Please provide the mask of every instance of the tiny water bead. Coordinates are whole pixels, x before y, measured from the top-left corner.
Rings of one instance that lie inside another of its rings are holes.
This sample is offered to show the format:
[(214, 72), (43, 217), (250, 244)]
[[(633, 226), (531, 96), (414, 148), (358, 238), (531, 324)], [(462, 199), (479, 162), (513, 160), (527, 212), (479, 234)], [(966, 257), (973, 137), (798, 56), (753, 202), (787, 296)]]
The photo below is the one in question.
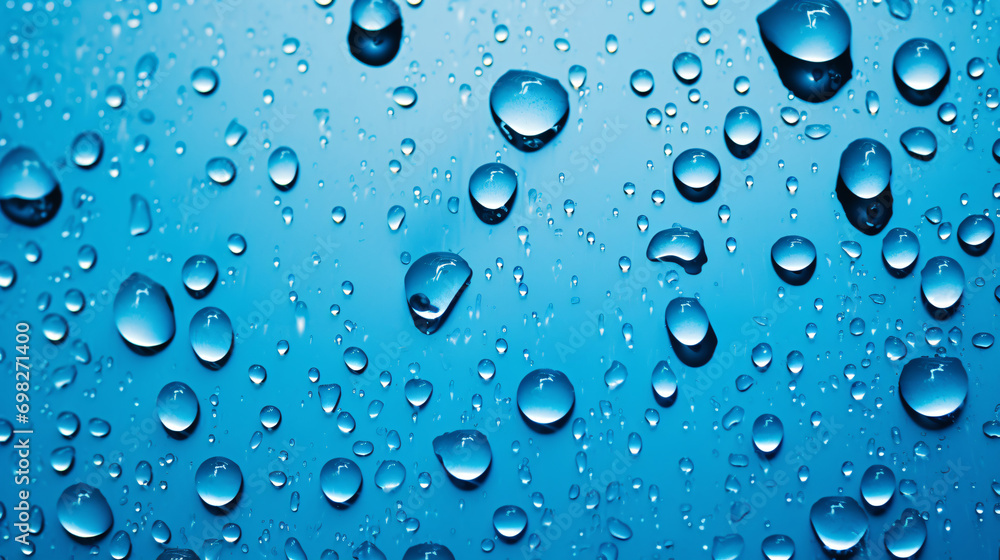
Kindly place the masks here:
[(174, 381), (164, 386), (159, 393), (156, 401), (157, 415), (161, 423), (167, 431), (176, 434), (183, 434), (192, 429), (199, 416), (199, 405), (194, 392), (190, 387), (179, 381)]
[(363, 482), (361, 470), (355, 462), (346, 458), (336, 458), (330, 460), (323, 466), (319, 476), (321, 489), (328, 500), (335, 505), (344, 505), (350, 503), (360, 491)]
[(937, 43), (928, 39), (914, 38), (903, 43), (897, 50), (893, 59), (893, 74), (897, 88), (903, 98), (915, 105), (926, 106), (937, 100), (947, 84), (950, 68), (945, 53)]
[(351, 25), (347, 39), (349, 50), (353, 57), (364, 64), (375, 67), (384, 66), (394, 59), (399, 50), (402, 38), (403, 26), (399, 6), (392, 0), (354, 0), (351, 7)]
[(175, 322), (173, 312), (173, 305), (169, 295), (163, 286), (150, 278), (140, 273), (133, 273), (120, 286), (114, 301), (114, 312), (115, 324), (120, 335), (131, 348), (139, 353), (147, 354), (157, 352), (169, 344), (175, 333)]
[(539, 369), (531, 372), (522, 379), (517, 390), (517, 405), (524, 418), (536, 425), (551, 428), (557, 427), (567, 416), (573, 408), (575, 401), (575, 394), (573, 386), (567, 376), (561, 372), (549, 369)]
[(707, 261), (703, 240), (698, 231), (676, 225), (674, 227), (658, 232), (651, 238), (646, 250), (647, 260), (659, 262), (669, 262), (678, 264), (689, 274), (697, 274), (701, 272), (703, 266)]
[(65, 531), (74, 537), (82, 539), (91, 539), (99, 537), (107, 533), (113, 525), (113, 516), (112, 511), (106, 499), (98, 489), (84, 483), (77, 483), (65, 489), (61, 494), (57, 503), (56, 510), (58, 521)]
[(847, 497), (826, 497), (818, 499), (811, 507), (809, 517), (812, 528), (821, 545), (827, 550), (834, 554), (845, 554), (853, 551), (866, 535), (869, 529), (869, 521), (861, 506), (854, 499)]
[(803, 101), (818, 103), (833, 97), (851, 77), (853, 66), (850, 54), (851, 32), (851, 22), (843, 7), (834, 0), (780, 0), (757, 17), (761, 37), (783, 84)]
[(568, 94), (558, 80), (538, 73), (524, 70), (510, 70), (501, 76), (494, 84), (490, 92), (489, 104), (495, 124), (506, 139), (517, 149), (527, 152), (539, 150), (556, 137), (565, 125), (569, 114)]
[(792, 285), (798, 286), (807, 283), (815, 270), (817, 254), (814, 244), (804, 237), (793, 235), (783, 237), (774, 243), (771, 250), (771, 260), (773, 268), (782, 280)]
[(238, 465), (230, 459), (216, 456), (205, 460), (198, 468), (195, 475), (196, 490), (200, 498), (206, 505), (219, 508), (227, 506), (235, 501), (239, 495), (243, 485), (243, 478), (242, 473)]
[(0, 161), (0, 209), (9, 220), (21, 225), (33, 227), (42, 225), (54, 218), (62, 203), (62, 193), (59, 182), (51, 171), (41, 160), (36, 152), (27, 147), (17, 147), (6, 153)]
[(675, 185), (682, 196), (693, 202), (702, 202), (709, 199), (715, 192), (720, 184), (721, 168), (718, 159), (709, 151), (697, 148), (693, 148), (684, 151), (675, 158), (672, 173)]
[(451, 432), (447, 432), (433, 439), (433, 450), (440, 463), (452, 478), (464, 482), (473, 482), (483, 476), (489, 468), (492, 462), (492, 450), (485, 434), (477, 430), (459, 430)]
[(472, 270), (463, 258), (453, 253), (437, 252), (425, 255), (414, 261), (407, 270), (404, 280), (405, 296), (411, 317), (416, 328), (425, 334), (433, 334), (442, 326), (459, 297), (471, 280)]
[(267, 167), (269, 176), (273, 184), (281, 191), (288, 191), (293, 187), (297, 179), (299, 168), (299, 161), (297, 155), (291, 148), (285, 147), (279, 147), (272, 151), (268, 158), (268, 163)]
[(911, 360), (905, 365), (899, 377), (899, 391), (900, 397), (906, 407), (922, 417), (933, 420), (948, 420), (962, 407), (968, 394), (969, 385), (968, 374), (959, 359), (946, 357), (919, 357)]
[(484, 223), (493, 225), (502, 222), (512, 210), (517, 191), (517, 177), (513, 169), (501, 163), (488, 163), (477, 168), (470, 177), (469, 186), (469, 195), (472, 207), (477, 217)]

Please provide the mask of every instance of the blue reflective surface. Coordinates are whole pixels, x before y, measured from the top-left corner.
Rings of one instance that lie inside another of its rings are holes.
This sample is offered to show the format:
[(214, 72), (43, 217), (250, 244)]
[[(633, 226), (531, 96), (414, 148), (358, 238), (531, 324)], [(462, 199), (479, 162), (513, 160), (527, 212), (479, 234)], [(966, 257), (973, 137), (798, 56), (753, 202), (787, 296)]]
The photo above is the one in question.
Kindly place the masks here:
[[(310, 0), (306, 2), (14, 2), (0, 5), (0, 371), (0, 558), (72, 558), (574, 558), (821, 558), (834, 549), (855, 557), (994, 558), (1000, 546), (1000, 380), (994, 370), (998, 304), (997, 251), (992, 245), (1000, 195), (997, 7), (994, 1), (842, 3), (830, 0), (551, 3)], [(27, 479), (21, 477), (17, 429), (32, 429)], [(24, 424), (14, 406), (22, 392), (30, 398)], [(483, 168), (504, 171), (488, 183)], [(31, 365), (27, 388), (15, 383)]]

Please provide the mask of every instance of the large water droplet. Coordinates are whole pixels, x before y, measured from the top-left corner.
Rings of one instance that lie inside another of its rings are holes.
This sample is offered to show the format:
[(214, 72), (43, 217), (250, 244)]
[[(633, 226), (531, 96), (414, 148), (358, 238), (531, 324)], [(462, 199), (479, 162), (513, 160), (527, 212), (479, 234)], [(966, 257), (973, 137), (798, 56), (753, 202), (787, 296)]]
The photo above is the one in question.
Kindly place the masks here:
[(964, 271), (957, 261), (949, 257), (939, 256), (931, 259), (926, 263), (921, 273), (921, 290), (926, 302), (930, 304), (934, 311), (945, 312), (952, 310), (963, 294), (965, 281)]
[(412, 263), (407, 271), (404, 279), (405, 293), (411, 316), (417, 329), (426, 334), (434, 334), (444, 322), (462, 292), (471, 280), (472, 272), (466, 261), (456, 254), (444, 252), (428, 253)]
[(891, 155), (887, 148), (877, 140), (863, 138), (851, 142), (841, 155), (836, 192), (849, 222), (860, 231), (868, 235), (874, 235), (880, 232), (888, 223), (892, 215), (893, 198), (890, 187), (891, 167)]
[(721, 169), (718, 159), (709, 151), (697, 148), (693, 148), (683, 152), (676, 157), (673, 164), (673, 177), (675, 185), (682, 196), (694, 202), (702, 202), (709, 199), (715, 192), (719, 186)]
[(134, 351), (144, 354), (155, 353), (164, 348), (173, 338), (175, 331), (175, 324), (171, 299), (163, 286), (141, 273), (133, 273), (121, 285), (114, 301), (115, 324), (121, 336)]
[(478, 218), (486, 224), (497, 224), (503, 221), (512, 209), (517, 189), (517, 178), (515, 172), (509, 167), (501, 163), (488, 163), (477, 168), (470, 178), (469, 187), (469, 193), (472, 207)]
[(18, 146), (6, 154), (0, 162), (0, 209), (11, 221), (28, 226), (38, 226), (46, 223), (54, 217), (61, 206), (62, 194), (59, 183), (54, 175), (32, 149)]
[(854, 499), (847, 497), (825, 497), (816, 501), (810, 509), (810, 521), (815, 534), (822, 545), (828, 550), (836, 554), (842, 554), (850, 552), (859, 544), (869, 529), (868, 519), (862, 508)]
[(346, 458), (336, 458), (327, 462), (323, 467), (320, 473), (320, 485), (325, 496), (335, 505), (345, 505), (351, 502), (359, 492), (363, 482), (361, 470), (355, 462)]
[(699, 232), (695, 230), (676, 225), (674, 227), (660, 231), (652, 237), (646, 251), (646, 256), (650, 261), (669, 262), (678, 264), (689, 274), (697, 274), (701, 272), (703, 266), (707, 261), (707, 256), (704, 249), (704, 242)]
[(800, 99), (810, 102), (821, 102), (833, 97), (850, 78), (853, 66), (850, 56), (851, 24), (848, 15), (838, 2), (831, 0), (780, 0), (757, 17), (762, 39), (777, 69), (782, 83)]
[(900, 397), (908, 409), (926, 419), (945, 422), (952, 419), (955, 414), (963, 405), (967, 396), (969, 383), (967, 372), (959, 359), (948, 357), (919, 357), (911, 360), (904, 366), (899, 378), (899, 389)]
[(490, 106), (493, 119), (500, 131), (511, 144), (520, 150), (527, 152), (536, 151), (553, 139), (561, 131), (567, 120), (569, 111), (568, 94), (558, 80), (538, 73), (522, 70), (510, 70), (500, 77), (493, 86), (490, 93)]
[(194, 352), (203, 365), (216, 369), (225, 364), (233, 345), (234, 334), (231, 322), (227, 314), (220, 309), (213, 307), (206, 307), (197, 312), (191, 320), (189, 331), (190, 342)]
[(402, 36), (402, 22), (398, 5), (392, 0), (354, 0), (351, 9), (351, 26), (347, 39), (351, 54), (359, 61), (370, 66), (383, 66), (392, 61), (398, 52)]
[(159, 393), (156, 401), (158, 417), (165, 429), (174, 434), (186, 434), (190, 432), (198, 418), (199, 408), (197, 397), (191, 388), (182, 382), (174, 381), (164, 386)]
[(567, 376), (561, 372), (549, 369), (538, 369), (529, 373), (521, 380), (517, 392), (517, 404), (522, 416), (536, 427), (557, 428), (567, 417), (575, 404), (575, 395), (574, 388)]
[(948, 81), (949, 65), (944, 52), (935, 42), (928, 39), (915, 38), (907, 41), (900, 46), (893, 59), (893, 73), (896, 85), (901, 95), (909, 102), (919, 106), (932, 104), (942, 93)]
[(433, 439), (433, 450), (439, 461), (450, 476), (457, 481), (471, 482), (475, 481), (484, 475), (490, 467), (492, 460), (491, 448), (486, 436), (477, 430), (459, 430), (445, 433)]
[(108, 502), (99, 490), (85, 483), (77, 483), (65, 489), (60, 496), (57, 506), (57, 517), (63, 528), (72, 536), (83, 539), (91, 539), (103, 535), (109, 531), (113, 523), (113, 514)]
[(749, 107), (737, 106), (730, 110), (725, 117), (724, 126), (724, 132), (727, 147), (735, 157), (743, 159), (750, 157), (759, 146), (762, 130), (761, 120), (757, 112)]
[(195, 476), (196, 490), (202, 501), (209, 506), (221, 508), (230, 504), (236, 500), (242, 488), (243, 480), (242, 473), (238, 465), (229, 459), (222, 457), (213, 457), (204, 461), (197, 470)]
[(810, 279), (815, 270), (817, 253), (813, 243), (801, 236), (792, 235), (781, 238), (773, 244), (771, 251), (771, 259), (773, 268), (782, 280), (792, 285), (803, 285)]

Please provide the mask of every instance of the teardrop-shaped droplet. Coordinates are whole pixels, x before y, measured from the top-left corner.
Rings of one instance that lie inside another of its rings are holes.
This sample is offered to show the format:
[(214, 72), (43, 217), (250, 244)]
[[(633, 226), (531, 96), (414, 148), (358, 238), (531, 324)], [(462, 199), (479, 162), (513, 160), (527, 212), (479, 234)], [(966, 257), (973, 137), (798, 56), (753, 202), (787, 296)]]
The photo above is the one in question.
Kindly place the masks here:
[(133, 273), (120, 286), (114, 302), (115, 324), (120, 334), (130, 347), (137, 352), (147, 354), (161, 351), (173, 338), (175, 331), (175, 324), (172, 301), (164, 287), (150, 278), (140, 273)]
[(60, 496), (57, 505), (57, 517), (64, 530), (74, 537), (85, 539), (92, 539), (105, 534), (111, 529), (113, 522), (113, 516), (111, 508), (102, 493), (96, 488), (84, 483), (77, 483), (65, 489)]
[(355, 462), (346, 458), (336, 458), (327, 462), (323, 467), (320, 473), (320, 483), (322, 491), (328, 500), (336, 505), (344, 505), (350, 503), (360, 491), (363, 481), (361, 470)]
[(566, 418), (574, 406), (575, 400), (575, 393), (573, 385), (565, 374), (559, 371), (548, 369), (538, 369), (529, 373), (521, 380), (517, 392), (517, 404), (522, 416), (535, 425), (548, 428), (558, 427)]
[(412, 263), (407, 271), (404, 279), (405, 295), (411, 316), (417, 329), (426, 334), (433, 334), (443, 324), (455, 303), (471, 279), (472, 271), (466, 261), (456, 254), (444, 252), (428, 253)]
[(433, 450), (439, 461), (450, 476), (459, 481), (472, 482), (483, 476), (489, 468), (492, 461), (492, 451), (486, 436), (477, 430), (458, 430), (445, 433), (433, 439)]
[(782, 280), (792, 285), (803, 285), (810, 279), (815, 269), (817, 255), (815, 247), (808, 239), (795, 235), (780, 238), (771, 248), (771, 259), (773, 268)]
[(582, 88), (586, 81), (587, 75), (587, 71), (585, 67), (578, 65), (574, 65), (570, 67), (568, 76), (570, 84), (576, 91)]
[(403, 28), (399, 7), (393, 0), (354, 0), (351, 9), (351, 25), (347, 39), (350, 52), (355, 59), (369, 66), (384, 66), (394, 59), (400, 48)]
[(409, 379), (404, 386), (404, 394), (407, 401), (413, 406), (420, 407), (427, 403), (433, 392), (433, 384), (427, 380), (421, 379)]
[(662, 406), (668, 405), (673, 402), (677, 395), (677, 378), (675, 373), (670, 369), (669, 364), (665, 361), (660, 361), (654, 367), (651, 377), (651, 381), (653, 392), (658, 404)]
[(384, 491), (389, 492), (398, 488), (405, 482), (406, 472), (404, 465), (398, 461), (392, 460), (388, 460), (381, 463), (376, 471), (374, 478), (375, 485)]
[(209, 506), (221, 508), (234, 502), (239, 495), (243, 484), (242, 472), (236, 463), (224, 457), (213, 457), (204, 461), (197, 470), (195, 476), (196, 490), (201, 500)]
[(835, 554), (844, 554), (852, 551), (861, 541), (869, 530), (869, 524), (868, 519), (862, 508), (853, 498), (838, 496), (821, 498), (814, 503), (810, 510), (810, 521), (815, 534), (823, 547)]
[(0, 162), (0, 209), (7, 218), (16, 223), (27, 226), (40, 226), (54, 218), (62, 203), (62, 193), (58, 180), (32, 149), (24, 147), (16, 147), (7, 153)]
[(522, 70), (510, 70), (500, 77), (493, 86), (490, 93), (490, 107), (494, 122), (505, 138), (517, 149), (527, 152), (536, 151), (555, 138), (565, 125), (569, 112), (568, 94), (558, 80), (538, 73)]
[(270, 155), (268, 159), (268, 170), (269, 176), (273, 184), (281, 191), (288, 191), (293, 187), (297, 179), (299, 167), (299, 161), (295, 152), (290, 148), (282, 146), (275, 149)]
[(969, 382), (967, 372), (959, 359), (948, 357), (919, 357), (911, 360), (904, 366), (899, 378), (899, 389), (900, 397), (908, 409), (927, 419), (945, 421), (951, 419), (964, 403), (968, 394)]
[(697, 148), (686, 150), (677, 156), (673, 163), (672, 173), (675, 185), (682, 196), (693, 202), (702, 202), (709, 199), (716, 191), (720, 183), (721, 169), (718, 159), (709, 151)]
[(646, 257), (651, 261), (678, 263), (687, 274), (699, 274), (707, 260), (704, 248), (704, 242), (699, 232), (695, 230), (676, 225), (673, 227), (656, 233), (651, 239), (646, 251)]
[(824, 101), (834, 96), (851, 77), (853, 66), (850, 55), (851, 23), (848, 15), (836, 0), (780, 0), (757, 17), (762, 39), (777, 69), (781, 82), (801, 100), (816, 103)]
[(915, 105), (926, 106), (938, 99), (947, 84), (950, 70), (945, 53), (937, 43), (928, 39), (914, 38), (903, 43), (896, 52), (893, 61), (893, 74), (897, 88), (904, 99)]
[(215, 369), (224, 365), (232, 349), (234, 337), (231, 321), (226, 313), (215, 307), (206, 307), (196, 312), (191, 321), (189, 331), (189, 338), (193, 351), (202, 364)]
[(517, 177), (513, 169), (501, 163), (488, 163), (477, 168), (470, 178), (469, 185), (469, 193), (472, 207), (477, 217), (486, 224), (498, 224), (506, 218), (512, 209), (517, 190)]

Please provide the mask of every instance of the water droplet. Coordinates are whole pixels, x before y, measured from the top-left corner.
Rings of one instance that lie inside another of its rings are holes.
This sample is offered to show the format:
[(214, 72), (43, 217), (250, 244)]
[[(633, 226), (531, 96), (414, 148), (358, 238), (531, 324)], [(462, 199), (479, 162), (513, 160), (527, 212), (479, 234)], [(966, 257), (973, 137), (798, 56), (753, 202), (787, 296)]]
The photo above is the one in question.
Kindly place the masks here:
[(186, 260), (182, 268), (182, 281), (189, 294), (193, 297), (198, 298), (203, 298), (211, 291), (218, 277), (218, 267), (214, 259), (205, 255), (194, 255)]
[(217, 157), (209, 160), (206, 165), (206, 173), (212, 181), (220, 185), (228, 185), (234, 180), (236, 173), (236, 166), (229, 158), (223, 157)]
[(685, 84), (690, 85), (696, 83), (700, 77), (702, 70), (702, 64), (700, 59), (696, 54), (688, 52), (682, 52), (675, 56), (672, 65), (673, 71), (678, 80)]
[(921, 273), (921, 290), (926, 301), (937, 310), (950, 310), (960, 299), (964, 289), (965, 280), (964, 271), (957, 261), (949, 257), (939, 256), (930, 259), (925, 265)]
[(981, 215), (971, 215), (962, 220), (958, 228), (958, 237), (959, 243), (963, 250), (970, 255), (977, 256), (984, 254), (992, 244), (995, 232), (995, 227), (992, 220), (989, 217)]
[(767, 560), (789, 560), (794, 556), (795, 550), (794, 541), (789, 536), (777, 534), (766, 537), (763, 541), (761, 547), (762, 553)]
[[(291, 149), (287, 147), (277, 147), (270, 155), (268, 159), (268, 170), (269, 176), (273, 184), (281, 191), (289, 191), (294, 185), (297, 178), (299, 167), (299, 161), (295, 152)], [(368, 0), (358, 0), (359, 2)]]
[(904, 366), (899, 378), (899, 391), (901, 399), (908, 409), (924, 418), (934, 421), (948, 421), (963, 405), (967, 396), (969, 384), (968, 375), (960, 360), (948, 357), (919, 357), (911, 360)]
[(568, 118), (569, 108), (567, 92), (557, 80), (538, 73), (521, 70), (510, 70), (500, 77), (493, 86), (490, 93), (490, 106), (493, 119), (501, 133), (517, 149), (527, 152), (536, 151), (552, 140), (562, 129)]
[(884, 540), (885, 547), (894, 558), (909, 558), (916, 557), (921, 550), (927, 538), (927, 531), (926, 522), (917, 510), (908, 507), (902, 513), (901, 517), (897, 520), (886, 530)]
[(892, 215), (893, 198), (890, 188), (891, 164), (891, 155), (884, 145), (873, 139), (863, 138), (851, 142), (841, 155), (836, 192), (849, 222), (862, 233), (872, 235), (879, 233), (888, 223)]
[(756, 419), (752, 427), (752, 436), (754, 445), (759, 452), (766, 454), (774, 453), (780, 445), (783, 439), (783, 425), (779, 418), (771, 414), (763, 414)]
[(825, 549), (837, 554), (842, 554), (853, 550), (861, 541), (869, 530), (868, 519), (862, 508), (854, 499), (847, 497), (824, 497), (816, 501), (810, 509), (810, 521), (815, 534)]
[(860, 485), (861, 495), (865, 503), (869, 506), (875, 508), (882, 508), (891, 500), (896, 490), (896, 480), (893, 472), (889, 467), (882, 465), (873, 465), (864, 472)]
[(405, 219), (406, 215), (406, 211), (401, 205), (393, 205), (387, 213), (387, 225), (391, 231), (398, 231)]
[(941, 95), (947, 83), (950, 70), (944, 51), (934, 42), (928, 39), (914, 38), (903, 43), (896, 52), (893, 61), (893, 73), (896, 85), (900, 93), (906, 100), (915, 105), (924, 106), (931, 104)]
[(407, 271), (404, 279), (405, 293), (411, 316), (417, 329), (426, 334), (432, 334), (437, 331), (447, 318), (453, 306), (471, 279), (472, 271), (466, 261), (456, 254), (444, 252), (428, 253), (412, 263)]
[(32, 149), (23, 147), (16, 147), (6, 154), (0, 162), (0, 209), (12, 222), (31, 227), (42, 225), (53, 219), (61, 206), (62, 194), (58, 180)]
[(734, 156), (741, 159), (749, 158), (759, 146), (762, 129), (761, 120), (757, 112), (747, 106), (736, 106), (727, 113), (724, 123), (724, 132), (727, 147)]
[(189, 329), (189, 338), (193, 351), (202, 364), (213, 369), (217, 369), (225, 364), (232, 349), (234, 337), (232, 325), (228, 315), (220, 309), (213, 307), (205, 307), (196, 313), (192, 318)]
[(242, 472), (236, 463), (224, 457), (213, 457), (204, 461), (197, 470), (195, 476), (196, 490), (202, 501), (209, 506), (221, 508), (235, 502), (242, 488), (243, 481)]
[(406, 86), (401, 86), (394, 89), (392, 96), (393, 100), (401, 107), (408, 108), (414, 105), (417, 100), (417, 92), (412, 87)]
[(630, 85), (634, 93), (643, 97), (648, 95), (652, 92), (654, 85), (654, 81), (652, 73), (644, 69), (638, 69), (631, 74), (630, 81)]
[(493, 516), (493, 526), (497, 534), (503, 539), (510, 541), (517, 540), (524, 532), (526, 528), (528, 520), (526, 512), (521, 508), (515, 505), (507, 505), (497, 508)]
[(771, 248), (771, 261), (774, 269), (780, 278), (789, 284), (797, 286), (805, 284), (811, 277), (815, 270), (816, 264), (816, 250), (812, 242), (800, 236), (793, 235), (780, 238)]
[(363, 482), (361, 470), (355, 462), (346, 458), (336, 458), (327, 462), (323, 467), (320, 473), (320, 483), (322, 491), (328, 500), (336, 505), (347, 505), (353, 500), (360, 490)]
[(351, 54), (359, 61), (370, 66), (384, 66), (393, 60), (398, 52), (401, 43), (403, 26), (398, 5), (393, 0), (354, 0), (351, 9), (351, 26), (347, 39)]
[(517, 176), (511, 168), (501, 163), (488, 163), (477, 168), (470, 178), (469, 185), (469, 194), (473, 210), (481, 221), (487, 224), (497, 224), (503, 221), (512, 209), (517, 190)]
[(693, 148), (683, 152), (676, 157), (673, 164), (673, 178), (676, 186), (681, 195), (693, 202), (702, 202), (709, 199), (716, 191), (720, 183), (721, 168), (718, 160), (712, 153), (703, 149)]
[(74, 163), (78, 166), (85, 169), (93, 167), (99, 163), (103, 154), (104, 146), (102, 138), (98, 133), (91, 131), (87, 131), (78, 135), (73, 141), (71, 148), (71, 157)]
[(199, 407), (197, 397), (191, 388), (182, 382), (174, 381), (164, 386), (159, 393), (156, 401), (158, 418), (166, 430), (174, 434), (187, 434), (194, 426), (199, 416)]
[(113, 516), (111, 508), (102, 493), (96, 488), (84, 483), (77, 483), (65, 489), (60, 496), (57, 506), (57, 518), (64, 529), (72, 536), (83, 539), (92, 539), (105, 534), (111, 529), (113, 522)]
[(374, 476), (374, 481), (377, 487), (387, 492), (394, 490), (402, 485), (405, 480), (406, 472), (405, 467), (399, 461), (387, 460), (380, 464)]
[(163, 286), (141, 273), (133, 273), (121, 285), (114, 301), (115, 324), (121, 336), (134, 351), (144, 354), (151, 354), (163, 349), (173, 338), (175, 331), (175, 324), (171, 299)]
[(218, 75), (214, 69), (207, 67), (199, 67), (192, 73), (191, 80), (193, 89), (200, 94), (208, 96), (214, 92), (218, 85), (219, 79)]
[(760, 14), (757, 19), (762, 39), (777, 69), (782, 83), (801, 100), (817, 103), (832, 98), (850, 78), (853, 67), (850, 55), (851, 23), (847, 14), (838, 2), (831, 0), (780, 0), (770, 8)]
[(455, 557), (449, 549), (443, 545), (434, 543), (419, 543), (407, 549), (401, 560), (455, 560)]
[(672, 300), (667, 306), (665, 312), (665, 322), (673, 348), (679, 359), (687, 365), (697, 367), (704, 364), (711, 356), (714, 351), (717, 341), (706, 312), (699, 302), (695, 298), (679, 297)]
[(483, 476), (489, 468), (492, 461), (492, 451), (486, 436), (477, 430), (458, 430), (445, 433), (433, 439), (433, 450), (438, 459), (449, 475), (459, 481), (472, 482)]
[(567, 376), (561, 372), (549, 369), (537, 369), (527, 374), (520, 382), (517, 392), (517, 405), (523, 417), (534, 427), (540, 427), (550, 429), (558, 428), (565, 420), (574, 406), (575, 400), (574, 388)]
[(676, 225), (674, 227), (660, 231), (652, 237), (646, 251), (646, 258), (651, 261), (678, 263), (688, 274), (697, 274), (701, 272), (703, 265), (708, 261), (704, 249), (704, 242), (699, 232), (695, 230)]

